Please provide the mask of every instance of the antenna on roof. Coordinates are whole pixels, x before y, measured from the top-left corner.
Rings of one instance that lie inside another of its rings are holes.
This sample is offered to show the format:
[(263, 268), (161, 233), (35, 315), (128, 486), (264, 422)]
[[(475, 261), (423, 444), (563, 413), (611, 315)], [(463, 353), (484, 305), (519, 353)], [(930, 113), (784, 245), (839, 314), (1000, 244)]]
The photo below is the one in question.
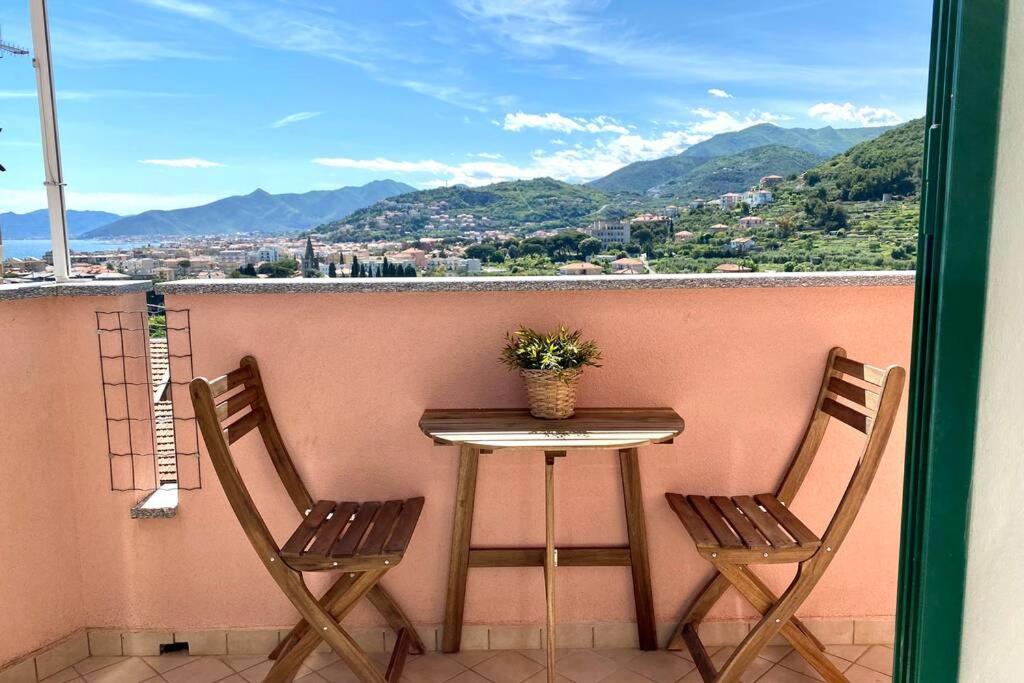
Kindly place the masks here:
[(2, 37), (2, 27), (0, 27), (0, 58), (3, 57), (5, 53), (17, 56), (23, 56), (29, 54), (28, 50), (16, 45), (5, 42)]

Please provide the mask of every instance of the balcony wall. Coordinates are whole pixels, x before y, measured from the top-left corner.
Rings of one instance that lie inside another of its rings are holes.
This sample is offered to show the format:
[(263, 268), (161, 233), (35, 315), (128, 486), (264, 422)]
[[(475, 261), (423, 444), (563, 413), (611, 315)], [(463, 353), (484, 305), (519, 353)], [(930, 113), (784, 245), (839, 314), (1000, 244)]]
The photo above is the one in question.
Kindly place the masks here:
[[(211, 377), (225, 372), (245, 354), (257, 356), (286, 442), (314, 496), (329, 498), (381, 498), (424, 495), (428, 502), (406, 560), (384, 580), (417, 624), (435, 625), (442, 619), (456, 462), (455, 448), (434, 446), (416, 427), (421, 411), (429, 407), (508, 407), (525, 405), (520, 381), (496, 362), (504, 332), (518, 325), (580, 327), (605, 350), (604, 368), (588, 370), (580, 390), (582, 406), (672, 405), (687, 420), (686, 432), (673, 444), (646, 448), (640, 453), (658, 622), (671, 622), (709, 574), (663, 499), (664, 491), (743, 493), (774, 489), (810, 415), (826, 353), (832, 345), (843, 345), (853, 357), (878, 364), (908, 364), (913, 294), (909, 275), (852, 276), (557, 279), (531, 282), (450, 280), (360, 284), (345, 281), (181, 283), (166, 286), (168, 307), (190, 309), (195, 371)], [(71, 497), (76, 523), (53, 540), (77, 547), (74, 567), (55, 566), (50, 549), (39, 549), (36, 562), (15, 561), (20, 574), (0, 585), (0, 603), (13, 594), (15, 620), (32, 623), (31, 635), (0, 647), (0, 663), (75, 624), (93, 627), (186, 629), (285, 626), (296, 619), (246, 542), (204, 455), (202, 491), (184, 492), (177, 518), (139, 521), (128, 518), (132, 495), (110, 493), (92, 316), (98, 304), (85, 299), (41, 303), (34, 313), (4, 313), (0, 335), (27, 337), (5, 353), (4, 378), (35, 378), (58, 390), (71, 432), (44, 428), (45, 397), (4, 402), (3, 477), (19, 499), (0, 508), (4, 528), (26, 525), (4, 544), (22, 554), (39, 534), (58, 534), (58, 526), (32, 531), (33, 513)], [(905, 417), (901, 416), (875, 484), (859, 520), (830, 571), (802, 610), (804, 615), (835, 618), (889, 616), (894, 613)], [(481, 460), (474, 543), (543, 545), (543, 459), (536, 453), (496, 453)], [(557, 465), (558, 545), (625, 542), (624, 519), (615, 456), (597, 451), (575, 453)], [(470, 573), (466, 618), (469, 624), (540, 624), (543, 620), (542, 571), (481, 568)], [(559, 571), (557, 603), (559, 622), (625, 622), (633, 617), (628, 570), (616, 568), (567, 568)], [(854, 465), (855, 439), (836, 426), (794, 509), (821, 531)], [(273, 531), (283, 539), (298, 521), (255, 437), (237, 443), (240, 463)], [(753, 615), (738, 598), (728, 597), (712, 616), (732, 620)], [(57, 316), (66, 341), (54, 351), (39, 348)], [(361, 605), (351, 623), (379, 624), (377, 615)], [(68, 619), (58, 625), (47, 607), (66, 604)], [(781, 569), (766, 576), (779, 587), (788, 576)], [(0, 304), (26, 312), (33, 302)]]
[(89, 624), (85, 595), (92, 585), (81, 569), (84, 539), (93, 535), (80, 511), (94, 501), (126, 513), (126, 498), (110, 496), (98, 367), (95, 310), (144, 310), (146, 282), (126, 285), (0, 286), (0, 554), (5, 564), (0, 576), (0, 664), (51, 642)]

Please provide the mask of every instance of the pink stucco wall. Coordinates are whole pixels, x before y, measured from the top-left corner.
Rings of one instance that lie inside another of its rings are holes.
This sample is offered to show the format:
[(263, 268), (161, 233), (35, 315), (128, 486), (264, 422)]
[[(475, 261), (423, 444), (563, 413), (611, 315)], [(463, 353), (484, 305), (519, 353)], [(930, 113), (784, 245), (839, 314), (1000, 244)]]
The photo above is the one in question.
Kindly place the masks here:
[[(423, 408), (520, 406), (525, 401), (518, 380), (495, 361), (504, 333), (518, 324), (545, 327), (561, 323), (581, 327), (603, 347), (606, 367), (588, 371), (581, 388), (581, 405), (672, 405), (687, 419), (686, 433), (674, 443), (641, 451), (658, 621), (671, 621), (709, 573), (664, 501), (664, 491), (756, 493), (774, 489), (806, 422), (828, 348), (843, 344), (853, 357), (880, 364), (909, 362), (913, 287), (795, 288), (569, 292), (387, 293), (168, 296), (168, 307), (190, 309), (196, 371), (209, 377), (221, 373), (246, 353), (258, 357), (285, 438), (314, 496), (343, 499), (426, 495), (427, 505), (405, 562), (384, 581), (418, 624), (438, 624), (442, 618), (456, 461), (455, 448), (435, 447), (415, 426)], [(41, 366), (34, 373), (63, 370), (72, 445), (27, 426), (42, 406), (0, 398), (17, 419), (4, 422), (2, 471), (18, 479), (44, 477), (35, 467), (61, 445), (68, 447), (43, 489), (52, 501), (73, 489), (77, 567), (23, 567), (16, 582), (0, 583), (0, 600), (26, 586), (60, 586), (61, 596), (19, 598), (19, 605), (69, 603), (73, 620), (95, 627), (183, 628), (287, 625), (296, 618), (242, 536), (208, 461), (203, 462), (203, 490), (184, 493), (176, 519), (133, 522), (127, 515), (133, 496), (109, 492), (94, 340), (88, 319), (96, 308), (79, 299), (73, 320), (78, 327), (63, 356), (88, 360), (71, 364), (26, 342), (18, 352)], [(894, 614), (904, 429), (902, 415), (866, 507), (832, 568), (802, 611), (807, 616), (882, 616)], [(543, 460), (538, 453), (496, 453), (481, 460), (475, 544), (543, 544)], [(618, 470), (613, 453), (580, 452), (557, 464), (558, 544), (576, 545), (625, 541)], [(472, 570), (466, 615), (468, 623), (539, 623), (544, 619), (541, 570)], [(558, 572), (559, 621), (629, 621), (633, 606), (627, 569), (569, 567)], [(793, 508), (821, 530), (854, 465), (848, 434), (829, 434), (825, 451)], [(297, 521), (256, 439), (238, 443), (239, 461), (273, 530), (283, 538)], [(6, 503), (14, 487), (4, 483), (0, 514), (19, 514), (3, 528), (29, 523), (29, 501), (40, 508), (36, 491), (18, 493), (20, 504)], [(15, 618), (35, 623), (27, 644), (62, 629), (19, 609)], [(729, 598), (714, 613), (723, 618), (750, 614), (738, 599)], [(9, 456), (11, 440), (39, 454), (32, 463)], [(352, 622), (377, 622), (373, 611), (361, 607)], [(19, 553), (34, 532), (15, 533)], [(777, 585), (787, 576), (780, 570), (767, 575)], [(0, 657), (21, 648), (2, 645)]]

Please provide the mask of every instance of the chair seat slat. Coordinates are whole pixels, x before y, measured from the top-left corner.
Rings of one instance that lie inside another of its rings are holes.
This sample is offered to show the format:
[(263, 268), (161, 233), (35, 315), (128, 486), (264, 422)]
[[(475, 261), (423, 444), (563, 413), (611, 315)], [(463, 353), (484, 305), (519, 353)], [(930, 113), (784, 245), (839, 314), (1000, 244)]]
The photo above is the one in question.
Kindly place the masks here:
[(348, 557), (353, 556), (369, 527), (378, 513), (381, 506), (379, 502), (374, 501), (361, 504), (355, 518), (342, 536), (331, 549), (330, 557)]
[(730, 498), (723, 496), (713, 496), (709, 499), (723, 515), (730, 526), (740, 537), (744, 545), (748, 548), (769, 548), (769, 544), (757, 530), (750, 520), (745, 517)]
[(796, 543), (779, 525), (778, 521), (759, 507), (751, 496), (737, 496), (732, 499), (736, 504), (768, 540), (775, 549), (782, 549), (796, 547)]
[(675, 493), (666, 493), (666, 498), (670, 506), (691, 535), (699, 547), (718, 547), (718, 542), (714, 535), (683, 495)]
[(886, 373), (884, 369), (872, 366), (841, 356), (837, 356), (834, 360), (833, 367), (837, 370), (845, 374), (858, 378), (880, 387), (884, 382)]
[(306, 516), (302, 523), (296, 530), (282, 548), (282, 554), (291, 555), (298, 555), (302, 554), (309, 542), (315, 535), (327, 517), (335, 509), (335, 502), (322, 500), (317, 502)]
[(252, 379), (252, 373), (248, 367), (243, 366), (235, 369), (224, 375), (209, 382), (210, 390), (213, 397), (216, 398), (228, 391)]
[(403, 506), (403, 500), (388, 500), (381, 508), (374, 521), (373, 527), (367, 535), (363, 544), (356, 552), (359, 556), (380, 554), (386, 541), (390, 538), (394, 525)]
[(406, 501), (399, 518), (396, 523), (391, 537), (384, 546), (383, 552), (387, 553), (404, 552), (408, 545), (419, 519), (425, 500), (422, 496)]
[(690, 503), (698, 513), (712, 532), (722, 547), (727, 548), (740, 548), (744, 545), (737, 534), (725, 521), (721, 514), (705, 496), (690, 495), (688, 499)]
[(308, 547), (307, 555), (313, 555), (326, 556), (349, 522), (351, 517), (358, 510), (358, 504), (353, 502), (342, 502), (337, 505), (330, 520), (326, 521), (320, 528), (313, 543)]
[(767, 494), (758, 494), (755, 499), (768, 513), (772, 515), (801, 546), (819, 546), (821, 542), (819, 538), (794, 515), (789, 509), (782, 505), (775, 496)]
[(248, 433), (254, 428), (258, 426), (262, 420), (262, 413), (257, 409), (251, 409), (250, 411), (224, 429), (223, 431), (229, 444), (233, 444)]

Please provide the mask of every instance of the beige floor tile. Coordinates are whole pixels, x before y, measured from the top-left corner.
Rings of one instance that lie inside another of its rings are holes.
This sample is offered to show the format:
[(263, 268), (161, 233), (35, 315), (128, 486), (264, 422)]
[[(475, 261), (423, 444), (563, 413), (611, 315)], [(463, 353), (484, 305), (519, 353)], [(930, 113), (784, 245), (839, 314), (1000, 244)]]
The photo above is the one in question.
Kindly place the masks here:
[(161, 676), (157, 675), (142, 682), (143, 683), (166, 683), (165, 679)]
[(664, 651), (649, 651), (642, 653), (636, 658), (626, 664), (626, 668), (658, 683), (672, 683), (680, 679), (695, 667), (693, 663), (686, 659)]
[(227, 653), (234, 655), (268, 655), (278, 644), (280, 636), (278, 630), (266, 629), (255, 629), (251, 630), (241, 630), (227, 631)]
[[(531, 650), (518, 650), (519, 653), (537, 662), (542, 666), (546, 667), (547, 661), (547, 653), (545, 649), (533, 649)], [(555, 654), (555, 660), (556, 662), (574, 653), (582, 651), (593, 651), (589, 648), (585, 650), (579, 649), (556, 649)]]
[(857, 664), (868, 669), (891, 676), (893, 669), (893, 662), (894, 652), (892, 648), (885, 646), (871, 646), (863, 655), (856, 660)]
[[(266, 656), (256, 655), (225, 655), (218, 658), (236, 672), (240, 672), (267, 661)], [(310, 659), (314, 658), (311, 655)]]
[(117, 656), (122, 655), (122, 651), (121, 634), (120, 630), (102, 629), (90, 630), (87, 635), (90, 655), (95, 656)]
[(315, 672), (311, 672), (303, 676), (295, 678), (296, 683), (323, 683), (328, 680)]
[[(252, 683), (258, 683), (263, 681), (269, 671), (272, 667), (274, 662), (269, 660), (265, 660), (253, 667), (243, 670), (240, 674), (243, 678)], [(302, 665), (296, 675), (296, 679), (312, 672), (313, 671), (304, 665)]]
[(450, 679), (449, 683), (489, 683), (488, 679), (487, 679), (474, 671), (470, 670), (462, 673), (451, 679)]
[(866, 652), (869, 646), (865, 645), (830, 645), (826, 647), (826, 651), (831, 654), (850, 662), (854, 662), (862, 655)]
[(617, 669), (606, 677), (601, 679), (600, 683), (650, 683), (650, 679), (627, 669)]
[(402, 678), (413, 683), (440, 683), (447, 681), (468, 669), (453, 658), (438, 653), (429, 653), (422, 656), (410, 657), (407, 661)]
[(562, 659), (556, 661), (556, 672), (576, 683), (596, 683), (620, 668), (616, 663), (592, 651), (581, 650), (568, 655)]
[(811, 678), (780, 665), (775, 665), (762, 676), (756, 679), (758, 683), (811, 683), (818, 679)]
[(84, 675), (85, 680), (91, 683), (140, 683), (158, 674), (140, 658), (132, 657)]
[(638, 657), (644, 651), (634, 648), (615, 648), (611, 649), (605, 649), (595, 650), (599, 655), (621, 666)]
[(159, 674), (185, 665), (193, 661), (187, 654), (181, 653), (173, 653), (169, 654), (141, 658)]
[(28, 658), (17, 663), (6, 667), (0, 673), (0, 683), (36, 683), (37, 679), (36, 674), (36, 666), (33, 658)]
[(632, 623), (600, 623), (594, 625), (594, 648), (599, 649), (610, 649), (637, 648), (639, 643), (636, 625)]
[(42, 683), (67, 683), (73, 681), (78, 681), (82, 680), (79, 673), (74, 668), (70, 667), (44, 679), (43, 679)]
[(247, 683), (245, 679), (237, 674), (232, 675), (218, 682), (219, 683)]
[(217, 657), (195, 657), (186, 665), (172, 669), (161, 675), (170, 683), (212, 683), (235, 673), (231, 668)]
[[(806, 662), (798, 653), (792, 652), (779, 662), (783, 666), (809, 677), (818, 680), (822, 680), (822, 678), (811, 665)], [(826, 655), (840, 671), (844, 671), (852, 664), (848, 661), (840, 658), (827, 652)]]
[[(547, 683), (547, 672), (545, 668), (541, 670), (523, 681), (523, 683)], [(556, 672), (555, 679), (555, 683), (572, 683), (570, 680)]]
[(89, 673), (112, 665), (116, 663), (124, 661), (128, 659), (127, 657), (117, 656), (102, 656), (98, 657), (90, 657), (75, 664), (73, 668), (81, 675)]
[(854, 663), (844, 674), (851, 683), (891, 683), (891, 677)]
[[(773, 667), (773, 662), (757, 656), (742, 675), (740, 680), (744, 682), (759, 680), (762, 675)], [(716, 669), (720, 670), (725, 664), (735, 649), (731, 647), (722, 647), (710, 657)]]
[[(520, 683), (545, 667), (517, 652), (511, 651), (504, 651), (474, 667), (475, 671), (495, 683)], [(435, 683), (426, 681), (422, 683)]]
[(777, 663), (787, 656), (792, 652), (792, 648), (787, 645), (777, 646), (773, 646), (769, 645), (762, 649), (758, 656), (772, 662)]
[(876, 644), (893, 645), (895, 630), (895, 623), (893, 618), (880, 618), (859, 620), (855, 622), (853, 644)]
[(467, 667), (471, 668), (484, 661), (499, 654), (498, 651), (488, 650), (461, 650), (460, 652), (449, 655), (445, 655), (453, 658), (461, 664)]
[(89, 648), (87, 635), (86, 631), (81, 631), (66, 638), (57, 644), (50, 647), (35, 657), (36, 672), (39, 677), (44, 678), (59, 672), (89, 657)]
[(536, 626), (516, 627), (507, 626), (491, 628), (489, 632), (489, 649), (496, 650), (515, 650), (536, 649), (542, 647), (542, 629)]
[(334, 664), (341, 659), (334, 651), (326, 653), (315, 653), (310, 656), (302, 663), (307, 667), (315, 671), (318, 671)]

